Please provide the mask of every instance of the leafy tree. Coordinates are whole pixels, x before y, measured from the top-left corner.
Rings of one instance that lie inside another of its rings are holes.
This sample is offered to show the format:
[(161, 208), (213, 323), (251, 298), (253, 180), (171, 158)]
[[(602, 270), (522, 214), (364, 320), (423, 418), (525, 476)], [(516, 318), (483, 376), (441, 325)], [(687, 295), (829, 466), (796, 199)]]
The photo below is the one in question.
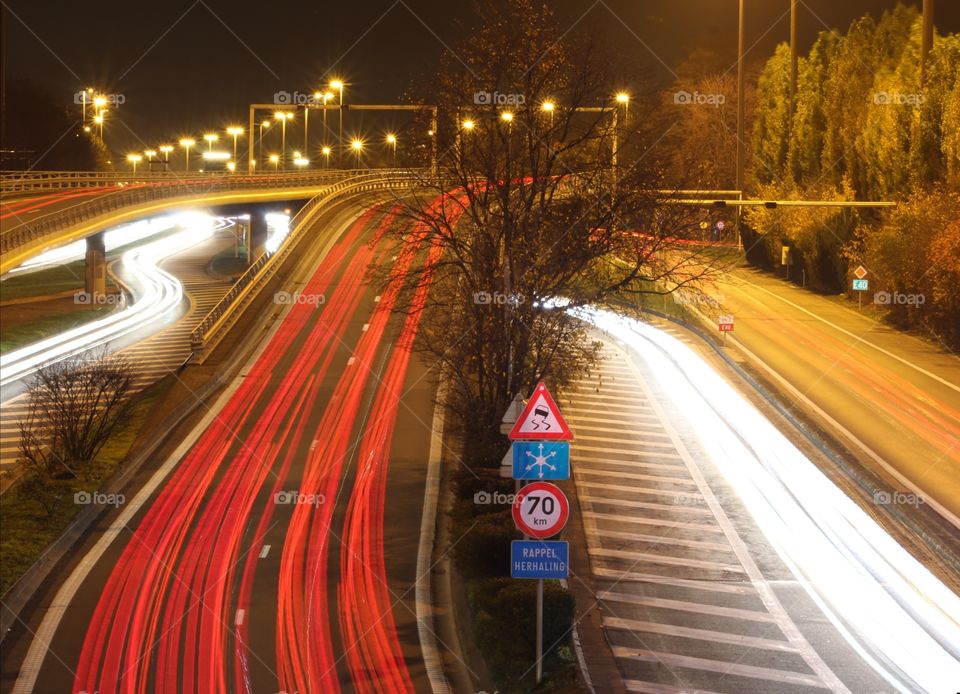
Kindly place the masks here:
[[(501, 415), (517, 392), (527, 393), (541, 378), (561, 387), (595, 361), (597, 346), (582, 325), (554, 302), (603, 305), (625, 295), (668, 291), (709, 274), (716, 264), (701, 247), (679, 242), (699, 236), (699, 215), (663, 200), (665, 153), (656, 147), (665, 134), (648, 114), (652, 101), (636, 98), (627, 110), (613, 102), (613, 62), (585, 38), (563, 31), (549, 9), (528, 0), (482, 4), (476, 30), (445, 60), (432, 82), (422, 86), (420, 98), (454, 117), (439, 123), (436, 135), (441, 153), (439, 177), (420, 180), (415, 193), (402, 200), (415, 224), (412, 239), (435, 251), (430, 292), (424, 299), (418, 346), (451, 384), (451, 405), (464, 425), (466, 455), (472, 464), (498, 463), (504, 441), (498, 430)], [(381, 279), (396, 282), (413, 298), (423, 284), (424, 269), (420, 267)], [(394, 231), (410, 242), (409, 226)], [(541, 108), (548, 101), (555, 105), (551, 112)]]
[(753, 175), (758, 183), (764, 184), (779, 180), (783, 177), (786, 160), (790, 130), (790, 52), (787, 44), (779, 44), (770, 60), (766, 64), (758, 79), (757, 90), (757, 102), (753, 134), (754, 150)]
[(837, 51), (840, 40), (834, 32), (821, 31), (808, 56), (800, 58), (798, 66), (798, 84), (791, 130), (787, 151), (787, 167), (792, 178), (799, 183), (814, 183), (820, 180), (824, 133), (828, 116), (825, 108), (828, 95), (826, 88), (829, 65)]

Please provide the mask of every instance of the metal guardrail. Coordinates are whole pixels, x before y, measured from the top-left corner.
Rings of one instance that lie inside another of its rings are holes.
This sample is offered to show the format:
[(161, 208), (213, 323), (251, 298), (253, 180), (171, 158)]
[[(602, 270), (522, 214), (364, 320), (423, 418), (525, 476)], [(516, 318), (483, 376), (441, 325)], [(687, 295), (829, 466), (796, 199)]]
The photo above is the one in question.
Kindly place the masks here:
[(135, 185), (161, 182), (191, 183), (199, 181), (214, 181), (226, 179), (249, 178), (262, 178), (287, 179), (305, 176), (315, 176), (321, 178), (333, 175), (342, 177), (355, 173), (355, 171), (340, 169), (325, 169), (306, 171), (276, 172), (265, 171), (250, 175), (231, 172), (142, 171), (136, 173), (124, 172), (58, 171), (48, 171), (0, 172), (0, 192), (5, 194), (38, 192), (59, 189)]
[[(58, 210), (6, 229), (0, 229), (0, 253), (7, 254), (29, 243), (41, 240), (55, 241), (52, 237), (79, 224), (91, 222), (127, 207), (157, 200), (214, 193), (262, 189), (307, 188), (336, 182), (356, 173), (348, 170), (329, 171), (271, 175), (231, 175), (212, 177), (208, 176), (187, 181), (176, 178), (148, 183), (134, 183), (68, 208)], [(410, 172), (401, 170), (384, 170), (381, 175), (397, 175)]]
[(366, 191), (409, 187), (413, 179), (409, 176), (391, 172), (368, 174), (340, 181), (313, 198), (290, 220), (289, 231), (279, 249), (273, 253), (264, 252), (254, 261), (225, 295), (192, 331), (191, 342), (195, 361), (201, 362), (220, 341), (295, 247), (319, 210), (340, 196)]

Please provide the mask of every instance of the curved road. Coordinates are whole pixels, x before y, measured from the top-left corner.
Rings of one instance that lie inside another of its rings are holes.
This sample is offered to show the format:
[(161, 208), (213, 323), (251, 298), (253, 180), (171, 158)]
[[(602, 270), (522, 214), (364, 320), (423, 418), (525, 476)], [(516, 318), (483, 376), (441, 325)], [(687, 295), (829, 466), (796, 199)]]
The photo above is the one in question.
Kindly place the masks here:
[[(185, 443), (114, 520), (62, 587), (38, 627), (13, 692), (227, 692), (412, 691), (426, 687), (413, 606), (416, 559), (407, 548), (416, 546), (433, 404), (426, 372), (409, 358), (419, 313), (392, 319), (396, 290), (388, 287), (381, 295), (364, 280), (370, 265), (432, 263), (434, 250), (418, 249), (415, 240), (398, 249), (382, 238), (391, 225), (408, 223), (388, 207), (373, 207), (336, 232), (336, 242), (321, 232), (317, 242), (328, 244), (322, 259), (297, 292), (277, 299), (289, 309), (259, 351)], [(414, 302), (421, 301), (430, 284), (427, 272)]]

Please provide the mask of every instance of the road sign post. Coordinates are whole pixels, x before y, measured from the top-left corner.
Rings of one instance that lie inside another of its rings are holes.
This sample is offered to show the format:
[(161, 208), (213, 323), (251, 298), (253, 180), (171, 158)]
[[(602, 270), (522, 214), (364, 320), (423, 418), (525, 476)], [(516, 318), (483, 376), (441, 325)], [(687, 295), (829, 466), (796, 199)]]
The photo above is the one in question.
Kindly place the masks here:
[(524, 480), (537, 480), (518, 489), (512, 511), (516, 526), (525, 536), (524, 540), (511, 542), (511, 578), (537, 579), (536, 616), (536, 684), (540, 684), (542, 676), (543, 636), (543, 579), (566, 579), (569, 565), (567, 542), (546, 540), (562, 531), (569, 517), (569, 503), (563, 491), (546, 480), (570, 479), (570, 444), (573, 434), (545, 385), (540, 382), (524, 407), (518, 395), (503, 418), (501, 432), (512, 422), (508, 435), (511, 441), (512, 473), (518, 485)]
[(718, 317), (718, 330), (722, 333), (724, 345), (726, 342), (726, 333), (734, 331), (734, 317), (731, 315), (722, 315)]

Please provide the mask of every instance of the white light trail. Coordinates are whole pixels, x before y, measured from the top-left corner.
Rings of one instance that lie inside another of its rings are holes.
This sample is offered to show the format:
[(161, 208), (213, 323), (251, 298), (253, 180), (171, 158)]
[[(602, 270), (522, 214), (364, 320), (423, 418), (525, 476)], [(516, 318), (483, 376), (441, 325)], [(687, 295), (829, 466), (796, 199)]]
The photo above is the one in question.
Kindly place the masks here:
[(288, 234), (290, 218), (289, 214), (277, 213), (267, 213), (264, 216), (268, 230), (268, 236), (265, 242), (265, 248), (266, 252), (271, 254), (277, 251)]
[(960, 599), (851, 500), (762, 415), (690, 348), (658, 328), (601, 309), (571, 309), (571, 313), (621, 340), (645, 360), (669, 399), (689, 422), (710, 458), (741, 498), (761, 530), (803, 586), (848, 641), (886, 680), (902, 691), (955, 691), (960, 678)]
[(106, 316), (0, 356), (0, 385), (6, 385), (23, 378), (44, 365), (75, 355), (142, 328), (177, 307), (182, 298), (182, 286), (176, 278), (157, 266), (163, 259), (209, 238), (215, 229), (214, 218), (204, 214), (189, 213), (172, 218), (183, 230), (126, 252), (123, 256), (123, 266), (139, 289), (135, 302)]

